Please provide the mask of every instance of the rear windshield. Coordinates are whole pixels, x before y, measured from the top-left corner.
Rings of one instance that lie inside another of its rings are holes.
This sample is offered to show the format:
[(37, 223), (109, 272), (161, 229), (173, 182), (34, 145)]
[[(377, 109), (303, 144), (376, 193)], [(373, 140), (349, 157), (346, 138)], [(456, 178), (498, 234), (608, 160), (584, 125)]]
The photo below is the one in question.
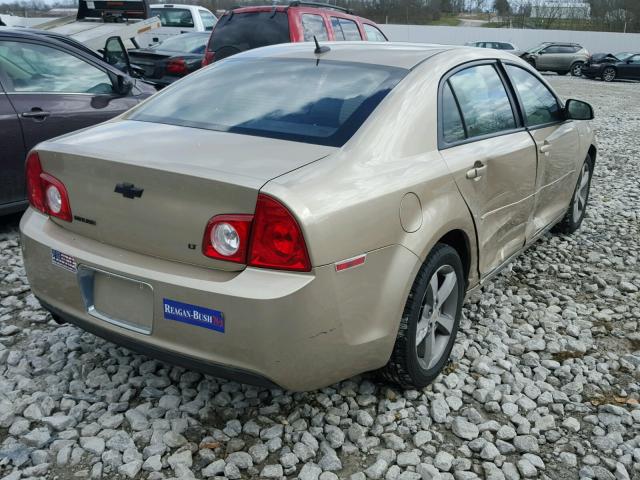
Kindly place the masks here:
[(275, 44), (290, 42), (289, 26), (287, 13), (283, 11), (264, 11), (266, 12), (232, 13), (226, 14), (220, 18), (212, 34), (208, 50), (215, 52), (215, 58), (218, 60), (242, 51)]
[(179, 27), (181, 28), (194, 27), (193, 18), (190, 10), (177, 8), (164, 8), (160, 9), (150, 9), (150, 16), (159, 16), (162, 27)]
[(178, 88), (168, 88), (131, 112), (129, 119), (289, 140), (301, 142), (340, 147), (349, 140), (389, 91), (407, 74), (408, 70), (384, 66), (311, 59), (231, 58), (185, 78)]

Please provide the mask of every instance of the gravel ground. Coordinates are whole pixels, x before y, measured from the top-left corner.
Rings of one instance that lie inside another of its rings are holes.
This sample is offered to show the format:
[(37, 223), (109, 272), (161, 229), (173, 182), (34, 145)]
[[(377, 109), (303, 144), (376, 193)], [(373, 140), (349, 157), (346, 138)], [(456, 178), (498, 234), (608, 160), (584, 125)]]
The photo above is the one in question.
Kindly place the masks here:
[(71, 326), (56, 326), (30, 293), (21, 260), (16, 216), (0, 222), (0, 478), (13, 479), (32, 477), (55, 478), (258, 478), (427, 480), (432, 479), (615, 479), (640, 478), (640, 259), (640, 83), (617, 83), (612, 85), (566, 77), (549, 77), (561, 94), (585, 99), (595, 106), (600, 150), (588, 216), (580, 232), (571, 237), (546, 236), (465, 306), (460, 335), (449, 366), (433, 385), (421, 391), (403, 391), (364, 375), (316, 392), (300, 393), (263, 389), (217, 379), (136, 355)]

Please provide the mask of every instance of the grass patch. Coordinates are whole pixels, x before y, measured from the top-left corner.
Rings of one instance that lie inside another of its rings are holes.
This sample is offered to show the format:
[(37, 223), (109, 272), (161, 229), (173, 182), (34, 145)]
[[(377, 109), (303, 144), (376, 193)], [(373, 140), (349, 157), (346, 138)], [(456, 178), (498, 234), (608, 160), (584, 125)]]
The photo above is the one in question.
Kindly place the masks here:
[(426, 22), (427, 25), (444, 26), (457, 26), (462, 22), (457, 16), (443, 16), (436, 20), (431, 20)]

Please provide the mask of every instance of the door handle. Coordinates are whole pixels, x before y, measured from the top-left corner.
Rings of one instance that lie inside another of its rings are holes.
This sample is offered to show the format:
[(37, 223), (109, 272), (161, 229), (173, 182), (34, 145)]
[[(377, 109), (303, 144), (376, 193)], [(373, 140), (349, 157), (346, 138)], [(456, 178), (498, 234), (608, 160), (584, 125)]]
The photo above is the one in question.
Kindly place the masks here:
[(548, 153), (551, 151), (551, 145), (546, 139), (543, 144), (539, 148), (539, 152), (547, 154)]
[(468, 179), (479, 180), (485, 174), (487, 169), (486, 165), (485, 165), (480, 162), (476, 162), (473, 169), (466, 171), (466, 178)]
[(37, 107), (33, 107), (30, 112), (23, 112), (20, 117), (27, 118), (32, 118), (39, 119), (43, 120), (50, 116), (50, 112), (43, 111), (43, 110)]

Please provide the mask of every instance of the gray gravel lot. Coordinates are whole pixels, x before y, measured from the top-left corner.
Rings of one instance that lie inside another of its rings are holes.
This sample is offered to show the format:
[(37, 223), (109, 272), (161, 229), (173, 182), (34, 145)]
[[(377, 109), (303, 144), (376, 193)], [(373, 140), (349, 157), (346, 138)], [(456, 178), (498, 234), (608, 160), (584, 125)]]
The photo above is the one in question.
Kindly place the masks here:
[(640, 479), (640, 83), (605, 83), (572, 78), (548, 77), (562, 95), (588, 100), (595, 108), (599, 147), (590, 207), (581, 231), (572, 237), (546, 236), (478, 295), (467, 302), (451, 364), (433, 385), (421, 391), (403, 391), (364, 375), (316, 392), (298, 393), (263, 389), (208, 377), (131, 353), (71, 326), (56, 326), (31, 295), (21, 260), (16, 218), (0, 220), (0, 477), (14, 480), (21, 478), (252, 478), (445, 480), (542, 478), (557, 479)]

